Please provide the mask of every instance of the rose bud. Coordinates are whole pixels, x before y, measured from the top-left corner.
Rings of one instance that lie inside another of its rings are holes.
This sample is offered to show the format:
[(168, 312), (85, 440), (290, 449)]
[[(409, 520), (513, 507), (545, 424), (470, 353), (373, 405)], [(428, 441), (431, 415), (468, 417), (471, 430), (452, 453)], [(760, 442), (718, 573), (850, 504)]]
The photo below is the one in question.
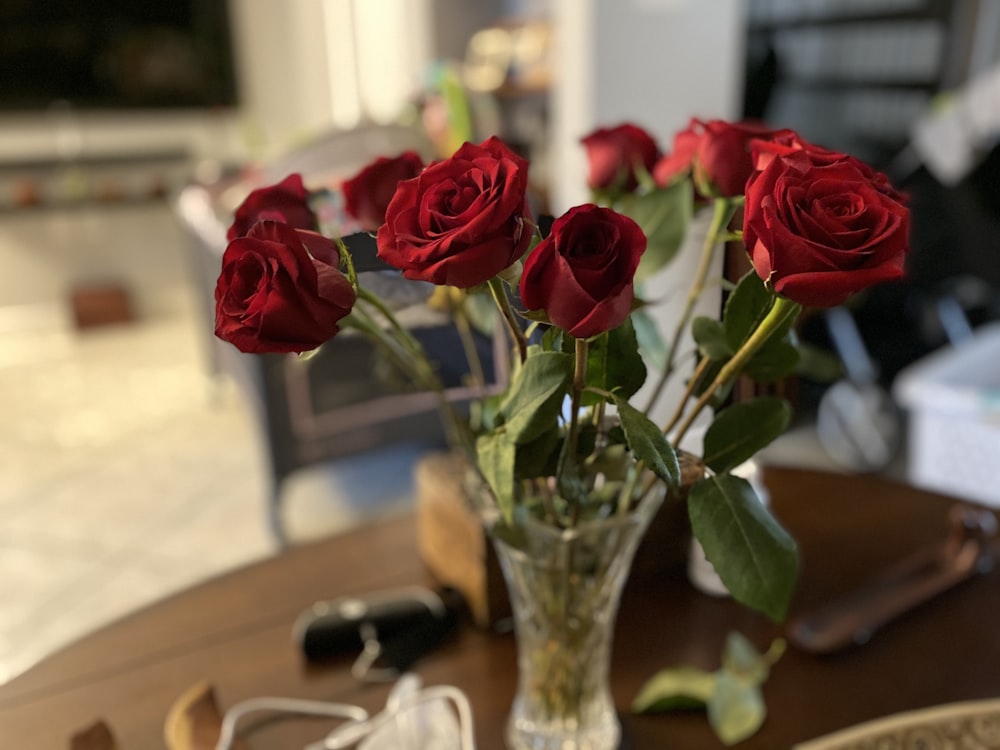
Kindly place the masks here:
[(655, 183), (661, 187), (665, 187), (681, 176), (689, 174), (692, 169), (692, 161), (703, 131), (703, 123), (699, 120), (693, 118), (686, 128), (676, 133), (673, 140), (673, 147), (671, 152), (662, 156), (655, 164), (652, 173)]
[(249, 194), (235, 211), (233, 224), (228, 228), (227, 239), (232, 240), (246, 235), (254, 224), (263, 219), (285, 223), (297, 228), (314, 231), (318, 229), (318, 220), (307, 201), (308, 194), (299, 173), (289, 175), (278, 184), (256, 189)]
[(302, 352), (313, 349), (333, 337), (339, 331), (338, 322), (352, 310), (356, 293), (344, 275), (336, 267), (310, 257), (299, 231), (286, 224), (269, 220), (256, 223), (247, 235), (231, 241), (223, 256), (222, 267), (215, 291), (216, 315), (215, 335), (245, 352), (258, 353)]
[(486, 282), (519, 260), (530, 243), (533, 225), (527, 201), (528, 163), (494, 136), (478, 146), (467, 142), (450, 158), (430, 165), (416, 177), (399, 183), (377, 235), (378, 258), (401, 270), (406, 278), (469, 289)]
[(646, 238), (639, 226), (631, 219), (610, 209), (587, 204), (572, 208), (554, 221), (550, 233), (526, 259), (520, 285), (521, 300), (529, 310), (544, 309), (550, 322), (578, 338), (588, 338), (612, 329), (622, 324), (630, 313), (634, 297), (633, 278), (646, 245)]
[(723, 197), (743, 196), (747, 180), (755, 169), (751, 151), (751, 144), (756, 141), (767, 140), (787, 131), (777, 131), (760, 124), (746, 121), (733, 123), (720, 120), (705, 121), (693, 158), (694, 181), (702, 194)]
[(407, 151), (395, 157), (379, 157), (352, 177), (344, 181), (342, 186), (345, 202), (345, 211), (356, 220), (365, 231), (374, 232), (384, 223), (386, 210), (400, 181), (416, 177), (425, 166), (421, 158), (415, 151)]
[(614, 190), (633, 191), (638, 185), (637, 171), (641, 169), (651, 173), (660, 155), (656, 142), (645, 130), (633, 124), (625, 123), (615, 127), (598, 129), (581, 139), (586, 151), (589, 171), (587, 181), (592, 190)]

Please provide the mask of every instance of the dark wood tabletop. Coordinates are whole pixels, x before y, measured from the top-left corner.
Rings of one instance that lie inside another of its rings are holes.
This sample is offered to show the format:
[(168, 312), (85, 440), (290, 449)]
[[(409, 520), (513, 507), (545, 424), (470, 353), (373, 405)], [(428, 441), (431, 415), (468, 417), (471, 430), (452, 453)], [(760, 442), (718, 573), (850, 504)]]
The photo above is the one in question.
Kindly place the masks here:
[[(202, 679), (212, 684), (223, 707), (248, 698), (269, 695), (350, 702), (376, 712), (383, 706), (390, 686), (361, 684), (349, 674), (349, 655), (321, 667), (307, 667), (291, 638), (291, 624), (313, 601), (413, 584), (433, 584), (418, 558), (413, 516), (404, 515), (303, 547), (190, 589), (101, 629), (57, 653), (0, 688), (0, 748), (66, 748), (72, 733), (102, 718), (112, 728), (123, 750), (164, 748), (163, 723), (170, 705), (184, 691)], [(991, 572), (975, 577), (884, 627), (868, 644), (822, 657), (789, 647), (763, 689), (770, 716), (759, 733), (739, 747), (775, 750), (863, 721), (900, 711), (962, 700), (1000, 696), (1000, 573)], [(765, 475), (775, 513), (800, 544), (803, 568), (791, 615), (806, 611), (865, 582), (892, 562), (945, 538), (947, 513), (954, 500), (881, 479), (772, 468)], [(631, 581), (623, 598), (612, 665), (613, 691), (622, 716), (625, 748), (721, 749), (700, 711), (637, 717), (627, 708), (643, 682), (660, 668), (687, 664), (716, 669), (727, 632), (737, 629), (763, 649), (783, 628), (729, 601), (697, 593), (680, 571), (656, 583)], [(512, 637), (463, 626), (443, 645), (414, 666), (426, 685), (447, 684), (459, 687), (472, 701), (479, 750), (502, 748), (502, 728), (514, 690), (515, 645)], [(251, 748), (297, 749), (323, 735), (323, 722), (276, 722), (256, 729), (250, 739)]]

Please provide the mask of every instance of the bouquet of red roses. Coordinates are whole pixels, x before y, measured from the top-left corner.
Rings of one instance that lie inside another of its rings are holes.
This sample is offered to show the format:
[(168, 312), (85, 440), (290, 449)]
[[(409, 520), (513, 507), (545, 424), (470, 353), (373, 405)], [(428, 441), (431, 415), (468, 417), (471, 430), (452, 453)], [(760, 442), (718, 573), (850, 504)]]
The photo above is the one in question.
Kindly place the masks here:
[[(406, 278), (446, 288), (462, 303), (489, 294), (510, 338), (513, 366), (504, 393), (484, 396), (468, 416), (441, 400), (451, 433), (490, 488), (501, 515), (513, 524), (524, 513), (561, 529), (627, 510), (658, 485), (676, 486), (680, 477), (676, 446), (702, 411), (716, 410), (704, 438), (705, 476), (691, 488), (688, 504), (692, 530), (735, 598), (778, 619), (785, 613), (798, 568), (795, 544), (756, 498), (748, 482), (728, 473), (786, 430), (791, 410), (781, 399), (763, 398), (726, 405), (737, 376), (773, 381), (794, 371), (798, 359), (793, 326), (803, 306), (833, 307), (868, 285), (901, 276), (908, 247), (908, 209), (885, 176), (852, 157), (810, 144), (793, 132), (744, 123), (693, 120), (665, 155), (647, 132), (631, 124), (596, 131), (584, 138), (593, 200), (552, 218), (533, 216), (528, 199), (528, 163), (495, 136), (426, 166), (414, 153), (381, 157), (343, 185), (347, 210), (377, 239), (378, 257)], [(349, 238), (321, 234), (310, 192), (294, 174), (279, 184), (252, 192), (236, 212), (216, 291), (216, 334), (246, 352), (306, 352), (349, 328), (371, 337), (419, 386), (441, 391), (433, 365), (388, 304), (359, 283)], [(697, 363), (685, 374), (685, 390), (668, 424), (658, 425), (632, 400), (647, 379), (648, 360), (638, 342), (634, 320), (649, 305), (636, 294), (637, 283), (668, 266), (681, 244), (695, 209), (712, 209), (712, 222), (683, 312), (666, 347), (652, 401), (676, 372), (678, 341), (689, 327), (697, 344)], [(713, 254), (722, 242), (742, 240), (753, 268), (728, 295), (721, 319), (692, 317), (693, 304), (706, 285)], [(729, 227), (741, 210), (742, 228)]]

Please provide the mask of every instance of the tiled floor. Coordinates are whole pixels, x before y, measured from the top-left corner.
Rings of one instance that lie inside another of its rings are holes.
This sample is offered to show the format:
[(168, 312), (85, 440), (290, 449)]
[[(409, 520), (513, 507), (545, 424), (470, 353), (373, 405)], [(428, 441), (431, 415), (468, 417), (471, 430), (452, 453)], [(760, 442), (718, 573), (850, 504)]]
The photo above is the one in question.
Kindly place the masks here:
[[(0, 315), (0, 683), (74, 638), (121, 615), (200, 580), (276, 552), (264, 520), (264, 478), (254, 431), (235, 388), (209, 382), (202, 363), (199, 334), (192, 314), (76, 333), (57, 316), (44, 314), (18, 321)], [(289, 527), (295, 538), (328, 533), (378, 513), (391, 512), (410, 501), (410, 467), (421, 451), (415, 446), (405, 446), (342, 464), (304, 472), (288, 481), (285, 496)], [(400, 470), (371, 472), (371, 462), (393, 461)], [(383, 477), (383, 484), (371, 486), (371, 476)]]

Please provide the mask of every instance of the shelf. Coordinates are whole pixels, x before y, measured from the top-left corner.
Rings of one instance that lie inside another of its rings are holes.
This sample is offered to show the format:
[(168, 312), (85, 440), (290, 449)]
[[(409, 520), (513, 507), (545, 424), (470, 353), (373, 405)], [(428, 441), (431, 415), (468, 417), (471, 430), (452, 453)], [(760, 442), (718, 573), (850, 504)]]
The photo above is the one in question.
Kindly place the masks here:
[(871, 10), (862, 10), (812, 15), (801, 14), (778, 19), (748, 19), (748, 30), (751, 34), (822, 27), (838, 27), (874, 23), (937, 20), (945, 23), (949, 20), (954, 9), (952, 3), (946, 0), (930, 0), (919, 5), (892, 10), (891, 8)]
[(791, 76), (781, 80), (781, 85), (794, 89), (807, 89), (813, 92), (822, 93), (837, 93), (855, 91), (871, 92), (876, 90), (885, 91), (903, 91), (924, 92), (929, 95), (935, 93), (938, 89), (938, 81), (923, 80), (917, 81), (885, 80), (858, 78)]

